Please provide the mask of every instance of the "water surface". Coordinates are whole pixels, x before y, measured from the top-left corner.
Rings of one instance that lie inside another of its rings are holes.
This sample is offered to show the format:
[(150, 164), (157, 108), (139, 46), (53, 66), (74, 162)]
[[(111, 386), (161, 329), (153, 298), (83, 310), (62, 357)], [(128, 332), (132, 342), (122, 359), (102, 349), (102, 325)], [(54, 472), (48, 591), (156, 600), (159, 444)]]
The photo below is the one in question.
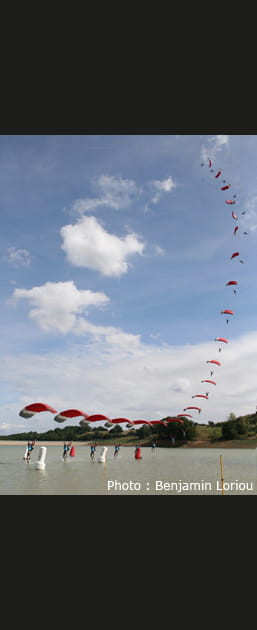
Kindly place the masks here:
[(35, 447), (29, 464), (23, 458), (25, 447), (16, 445), (0, 446), (0, 494), (37, 495), (45, 494), (120, 495), (178, 495), (221, 495), (221, 483), (220, 456), (222, 456), (225, 490), (225, 494), (244, 495), (257, 495), (256, 473), (257, 451), (248, 449), (186, 449), (156, 448), (154, 452), (148, 447), (142, 448), (142, 460), (136, 460), (134, 456), (135, 447), (121, 447), (118, 456), (114, 457), (114, 446), (108, 448), (105, 464), (97, 461), (102, 447), (97, 447), (94, 462), (90, 458), (90, 447), (86, 445), (75, 445), (75, 457), (69, 457), (64, 462), (62, 458), (62, 446), (52, 445), (47, 447), (45, 471), (35, 470), (32, 465), (39, 457), (39, 446)]

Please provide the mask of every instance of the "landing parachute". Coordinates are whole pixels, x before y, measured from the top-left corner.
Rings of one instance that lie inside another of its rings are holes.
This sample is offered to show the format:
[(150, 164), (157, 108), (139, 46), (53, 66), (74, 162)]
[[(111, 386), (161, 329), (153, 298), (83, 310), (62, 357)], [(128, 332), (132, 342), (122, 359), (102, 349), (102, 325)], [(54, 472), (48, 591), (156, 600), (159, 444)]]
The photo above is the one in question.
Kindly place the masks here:
[(54, 418), (55, 421), (60, 423), (70, 418), (81, 416), (85, 417), (83, 418), (88, 418), (88, 415), (82, 411), (77, 409), (67, 409), (69, 410), (65, 410), (58, 413)]
[(46, 404), (39, 402), (35, 403), (33, 403), (25, 406), (24, 408), (20, 410), (19, 414), (21, 417), (28, 418), (32, 417), (34, 414), (39, 413), (44, 411), (48, 411), (52, 413), (57, 413), (57, 410), (50, 406)]

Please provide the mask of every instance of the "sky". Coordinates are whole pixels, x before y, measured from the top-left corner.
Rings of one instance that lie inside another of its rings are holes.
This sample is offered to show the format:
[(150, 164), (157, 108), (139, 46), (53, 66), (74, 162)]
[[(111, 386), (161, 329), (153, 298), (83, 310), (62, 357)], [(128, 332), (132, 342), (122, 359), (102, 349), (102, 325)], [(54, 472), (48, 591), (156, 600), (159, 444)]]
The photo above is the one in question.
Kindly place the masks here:
[[(0, 260), (1, 264), (0, 319), (1, 328), (0, 393), (0, 435), (33, 430), (42, 431), (79, 423), (80, 417), (57, 424), (51, 412), (41, 412), (27, 420), (19, 416), (20, 409), (33, 402), (44, 402), (59, 412), (74, 407), (90, 415), (100, 413), (110, 417), (152, 420), (182, 413), (189, 406), (200, 406), (201, 412), (190, 410), (193, 421), (203, 423), (225, 421), (231, 412), (240, 415), (255, 412), (257, 403), (257, 136), (253, 135), (191, 135), (0, 135)], [(213, 359), (221, 361), (220, 367), (206, 362)], [(233, 309), (234, 315), (221, 314), (224, 309)], [(225, 285), (230, 280), (237, 280), (238, 286)], [(225, 337), (229, 343), (215, 341), (216, 337)], [(208, 392), (208, 399), (193, 397)], [(212, 378), (216, 385), (201, 381)], [(223, 185), (231, 186), (227, 191), (220, 191)]]

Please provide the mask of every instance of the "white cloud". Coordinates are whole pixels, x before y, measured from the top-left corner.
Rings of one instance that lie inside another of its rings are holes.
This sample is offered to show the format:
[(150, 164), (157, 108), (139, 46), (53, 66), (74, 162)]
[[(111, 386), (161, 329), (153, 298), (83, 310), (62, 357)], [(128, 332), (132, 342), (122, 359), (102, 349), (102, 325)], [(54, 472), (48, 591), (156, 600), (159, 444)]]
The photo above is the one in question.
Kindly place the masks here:
[(17, 267), (24, 266), (29, 266), (31, 262), (31, 257), (29, 251), (25, 249), (19, 249), (13, 246), (7, 249), (7, 256), (6, 258), (7, 262)]
[(41, 286), (37, 286), (30, 289), (15, 289), (13, 293), (13, 298), (18, 299), (23, 298), (27, 299), (32, 308), (29, 312), (29, 317), (35, 320), (38, 326), (44, 331), (51, 331), (55, 330), (62, 333), (66, 333), (71, 332), (76, 324), (77, 315), (92, 306), (103, 306), (110, 300), (104, 293), (96, 292), (89, 290), (78, 290), (73, 281), (67, 282), (48, 282)]
[(75, 266), (87, 267), (95, 270), (106, 276), (120, 276), (128, 271), (129, 264), (127, 258), (136, 254), (142, 254), (145, 245), (139, 240), (137, 235), (133, 233), (128, 234), (124, 237), (119, 237), (108, 232), (103, 227), (96, 218), (92, 216), (88, 217), (84, 216), (75, 225), (66, 225), (61, 228), (61, 235), (63, 239), (62, 249), (64, 250), (69, 262)]
[(227, 148), (229, 144), (229, 135), (223, 134), (225, 135), (216, 135), (211, 137), (207, 139), (210, 146), (208, 147), (204, 144), (201, 148), (201, 159), (205, 162), (207, 161), (209, 157), (214, 160), (217, 154), (217, 153), (221, 151), (225, 145)]
[(161, 180), (155, 180), (151, 182), (151, 186), (157, 191), (154, 196), (151, 200), (151, 203), (155, 204), (159, 202), (161, 197), (163, 193), (167, 193), (171, 192), (172, 189), (176, 187), (176, 185), (172, 177), (170, 175), (167, 179)]
[(100, 206), (107, 206), (116, 210), (123, 209), (129, 207), (134, 199), (140, 195), (141, 190), (133, 180), (126, 179), (103, 174), (93, 180), (93, 186), (96, 191), (97, 195), (96, 197), (83, 198), (75, 200), (72, 205), (71, 210), (79, 214), (93, 210)]

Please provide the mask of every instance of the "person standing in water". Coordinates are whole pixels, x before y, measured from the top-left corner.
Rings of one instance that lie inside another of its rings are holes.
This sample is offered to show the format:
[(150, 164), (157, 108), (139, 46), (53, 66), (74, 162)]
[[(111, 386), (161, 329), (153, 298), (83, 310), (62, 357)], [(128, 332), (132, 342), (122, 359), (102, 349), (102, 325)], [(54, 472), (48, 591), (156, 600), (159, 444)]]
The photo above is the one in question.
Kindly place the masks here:
[(117, 457), (118, 453), (120, 449), (120, 445), (115, 445), (114, 450), (114, 457)]
[(70, 447), (72, 443), (72, 442), (67, 443), (65, 440), (63, 450), (63, 460), (65, 461), (67, 458), (68, 453), (70, 449)]
[(94, 458), (95, 451), (96, 449), (94, 445), (91, 445), (90, 448), (90, 457), (92, 461)]
[(28, 441), (27, 446), (28, 451), (27, 452), (27, 460), (29, 463), (31, 456), (31, 454), (34, 448), (35, 443), (35, 439), (31, 441)]

